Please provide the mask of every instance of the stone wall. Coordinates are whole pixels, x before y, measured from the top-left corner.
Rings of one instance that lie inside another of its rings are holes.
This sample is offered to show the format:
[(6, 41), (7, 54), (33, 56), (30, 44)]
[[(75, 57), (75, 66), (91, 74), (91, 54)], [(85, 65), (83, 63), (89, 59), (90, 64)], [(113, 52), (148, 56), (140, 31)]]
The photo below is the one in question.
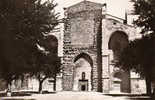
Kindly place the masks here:
[[(65, 13), (67, 14), (66, 18), (68, 19), (64, 26), (65, 29), (64, 34), (63, 59), (63, 89), (66, 90), (72, 90), (73, 88), (73, 75), (75, 64), (74, 65), (74, 60), (79, 54), (84, 53), (90, 56), (93, 61), (93, 65), (91, 69), (92, 69), (91, 73), (92, 79), (91, 83), (92, 85), (92, 89), (90, 90), (96, 90), (97, 88), (97, 77), (98, 79), (97, 72), (97, 35), (99, 24), (99, 15), (101, 18), (101, 9), (98, 9), (100, 7), (94, 6), (98, 8), (96, 9), (87, 9), (88, 5), (90, 8), (92, 6), (89, 1), (81, 4), (80, 2), (80, 7), (76, 5), (68, 8), (67, 9)], [(87, 7), (86, 6), (87, 4)], [(89, 5), (90, 4), (90, 6)]]
[[(112, 88), (113, 82), (113, 78), (112, 74), (114, 71), (114, 66), (112, 62), (114, 59), (113, 53), (114, 54), (113, 50), (109, 49), (109, 46), (108, 46), (111, 35), (117, 31), (123, 32), (128, 36), (128, 40), (131, 40), (135, 38), (136, 34), (136, 28), (132, 26), (123, 23), (124, 21), (123, 19), (113, 16), (107, 14), (103, 11), (102, 10), (103, 5), (102, 4), (94, 3), (87, 1), (83, 1), (65, 9), (65, 17), (67, 20), (64, 25), (64, 29), (63, 50), (63, 81), (62, 86), (63, 84), (63, 90), (72, 90), (73, 88), (73, 83), (74, 77), (73, 73), (75, 68), (75, 64), (74, 60), (79, 54), (84, 53), (90, 56), (93, 61), (92, 71), (91, 72), (92, 80), (91, 82), (92, 86), (92, 90), (97, 91), (97, 87), (99, 87), (98, 83), (101, 81), (99, 79), (103, 80), (102, 81), (102, 86), (103, 92), (109, 92)], [(127, 77), (120, 79), (123, 81), (121, 87), (120, 91), (121, 90), (124, 92), (130, 92), (130, 75), (129, 73), (127, 74), (123, 74)]]
[[(84, 53), (88, 54), (92, 59), (93, 60), (92, 73), (93, 78), (92, 80), (95, 78), (97, 78), (97, 72), (96, 65), (97, 67), (96, 61), (97, 53), (96, 55), (96, 50), (95, 50), (92, 48), (75, 48), (71, 47), (73, 48), (69, 50), (71, 51), (66, 51), (70, 53), (66, 53), (64, 54), (63, 65), (63, 86), (64, 90), (72, 90), (73, 86), (72, 88), (73, 84), (73, 71), (75, 70), (73, 70), (75, 66), (74, 60), (79, 54)], [(94, 85), (93, 88), (97, 88), (96, 86), (98, 85)], [(96, 84), (95, 80), (94, 82), (93, 80), (92, 83)], [(67, 49), (64, 49), (64, 53), (65, 51)]]
[[(114, 32), (115, 33), (117, 31), (123, 32), (128, 36), (128, 40), (130, 40), (132, 36), (133, 39), (133, 37), (136, 33), (136, 29), (133, 27), (126, 24), (123, 24), (123, 19), (116, 20), (118, 18), (111, 18), (107, 17), (110, 15), (105, 15), (105, 16), (102, 20), (102, 56), (103, 66), (102, 64), (103, 70), (103, 76), (102, 74), (103, 79), (103, 83), (104, 85), (103, 89), (104, 91), (111, 90), (112, 90), (113, 83), (113, 79), (112, 77), (114, 76), (110, 75), (114, 72), (114, 64), (113, 66), (112, 62), (114, 59), (114, 52), (110, 49), (109, 48), (109, 43), (110, 39)], [(130, 76), (129, 74), (125, 74), (124, 78), (122, 78), (122, 82), (123, 80), (121, 87), (122, 85), (121, 90), (123, 92), (130, 92)], [(122, 22), (120, 21), (122, 20)]]
[(108, 46), (110, 38), (113, 33), (117, 31), (121, 31), (127, 34), (128, 35), (128, 39), (130, 40), (134, 38), (134, 35), (135, 37), (137, 33), (136, 32), (136, 28), (135, 27), (124, 24), (116, 20), (110, 19), (109, 19), (106, 17), (102, 19), (102, 43), (103, 41), (102, 48), (102, 52), (105, 52), (103, 51), (108, 50)]

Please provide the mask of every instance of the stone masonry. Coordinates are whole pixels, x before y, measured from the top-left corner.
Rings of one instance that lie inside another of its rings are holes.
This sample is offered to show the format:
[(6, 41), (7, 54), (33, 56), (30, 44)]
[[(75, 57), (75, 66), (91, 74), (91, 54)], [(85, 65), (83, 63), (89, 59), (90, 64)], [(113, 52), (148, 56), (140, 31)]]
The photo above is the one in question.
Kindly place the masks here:
[[(62, 72), (57, 77), (56, 82), (57, 86), (56, 87), (56, 91), (98, 91), (106, 93), (114, 92), (141, 93), (145, 93), (145, 87), (143, 87), (145, 83), (139, 76), (130, 72), (126, 72), (114, 66), (114, 62), (118, 59), (121, 51), (126, 47), (130, 40), (137, 38), (136, 28), (132, 26), (127, 24), (125, 20), (111, 15), (107, 14), (106, 9), (106, 5), (92, 2), (85, 0), (81, 2), (67, 8), (64, 8), (64, 17), (65, 21), (59, 25), (59, 26), (49, 34), (57, 39), (58, 45), (58, 55), (61, 59), (62, 67)], [(17, 90), (24, 89), (34, 91), (38, 90), (38, 81), (34, 79), (27, 78), (26, 84), (22, 86), (20, 81), (18, 82), (14, 82), (12, 88)], [(53, 84), (52, 79), (47, 79), (43, 84), (43, 91), (53, 91)], [(14, 84), (18, 83), (19, 85)]]
[(79, 55), (82, 53), (89, 55), (92, 60), (91, 71), (91, 79), (92, 89), (90, 90), (96, 90), (97, 88), (97, 46), (97, 40), (96, 42), (98, 28), (99, 26), (99, 17), (101, 17), (101, 4), (95, 4), (90, 2), (86, 2), (86, 1), (70, 7), (66, 9), (65, 13), (66, 13), (67, 20), (68, 20), (64, 27), (65, 28), (64, 37), (64, 54), (63, 65), (64, 69), (63, 74), (63, 89), (66, 90), (72, 90), (73, 86), (73, 75), (75, 64), (74, 59)]
[[(84, 66), (90, 66), (91, 72), (89, 71), (85, 71), (85, 69), (81, 67), (82, 70), (86, 72), (83, 73), (89, 74), (87, 73), (90, 72), (90, 80), (88, 80), (88, 84), (91, 83), (91, 86), (87, 86), (92, 88), (87, 90), (96, 91), (97, 91), (100, 86), (98, 85), (100, 77), (102, 80), (102, 88), (103, 92), (108, 92), (115, 89), (115, 85), (120, 85), (120, 88), (119, 86), (121, 92), (131, 92), (130, 79), (130, 72), (124, 72), (114, 67), (113, 62), (113, 61), (117, 60), (115, 59), (114, 55), (118, 55), (120, 51), (127, 45), (129, 40), (134, 39), (136, 35), (136, 31), (135, 27), (128, 25), (125, 23), (125, 20), (108, 14), (106, 14), (106, 9), (105, 5), (88, 1), (84, 0), (84, 1), (64, 9), (65, 11), (65, 15), (66, 21), (64, 24), (64, 28), (63, 51), (63, 69), (62, 86), (63, 90), (74, 90), (75, 83), (74, 84), (75, 79), (79, 79), (76, 82), (80, 82), (80, 78), (75, 77), (76, 76), (74, 73), (77, 68), (76, 61), (77, 61), (82, 58), (86, 60), (89, 64)], [(115, 45), (113, 48), (109, 48), (110, 46), (110, 41), (117, 41), (116, 45), (121, 45), (119, 46), (122, 49), (118, 50), (112, 49), (116, 47)], [(79, 86), (78, 89), (75, 89), (80, 91), (80, 84), (82, 83), (77, 83), (75, 84)], [(112, 37), (115, 33), (118, 38), (112, 38)], [(122, 42), (118, 41), (122, 39)], [(78, 66), (83, 66), (82, 64)], [(79, 71), (79, 73), (83, 72)], [(117, 51), (118, 53), (115, 52)]]

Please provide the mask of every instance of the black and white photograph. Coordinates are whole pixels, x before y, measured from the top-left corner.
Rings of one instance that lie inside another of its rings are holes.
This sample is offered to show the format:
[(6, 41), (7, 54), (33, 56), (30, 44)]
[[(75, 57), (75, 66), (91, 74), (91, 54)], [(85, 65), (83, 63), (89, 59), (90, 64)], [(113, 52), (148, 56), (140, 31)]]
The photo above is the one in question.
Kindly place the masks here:
[(155, 0), (0, 0), (0, 100), (155, 100)]

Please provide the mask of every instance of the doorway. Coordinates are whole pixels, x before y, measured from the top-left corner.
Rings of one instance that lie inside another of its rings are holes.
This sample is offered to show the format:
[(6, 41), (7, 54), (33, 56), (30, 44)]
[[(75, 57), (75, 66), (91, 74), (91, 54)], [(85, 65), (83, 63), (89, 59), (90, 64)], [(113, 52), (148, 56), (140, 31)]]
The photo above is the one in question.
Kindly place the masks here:
[(88, 80), (79, 80), (79, 91), (88, 91)]

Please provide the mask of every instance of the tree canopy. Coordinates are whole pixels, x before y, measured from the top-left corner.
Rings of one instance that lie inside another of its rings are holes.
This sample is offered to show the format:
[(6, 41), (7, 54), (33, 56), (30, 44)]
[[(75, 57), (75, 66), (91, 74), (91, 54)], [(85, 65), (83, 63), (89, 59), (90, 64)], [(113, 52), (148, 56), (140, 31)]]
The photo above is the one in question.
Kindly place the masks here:
[(124, 49), (119, 58), (118, 62), (115, 64), (125, 70), (130, 70), (130, 69), (138, 73), (143, 77), (145, 77), (146, 80), (147, 92), (149, 95), (151, 92), (151, 81), (155, 81), (154, 79), (155, 79), (154, 73), (155, 71), (155, 62), (154, 64), (155, 56), (155, 18), (155, 1), (153, 0), (131, 0), (134, 4), (134, 11), (137, 16), (138, 14), (138, 19), (135, 21), (134, 22), (137, 26), (141, 28), (141, 30), (142, 38), (136, 39), (132, 41), (130, 41), (129, 45)]
[(116, 64), (116, 65), (121, 67), (122, 69), (127, 70), (131, 69), (132, 70), (136, 72), (137, 73), (138, 73), (143, 77), (149, 76), (151, 78), (149, 79), (154, 79), (154, 71), (153, 73), (154, 67), (155, 51), (155, 38), (149, 35), (147, 35), (145, 36), (140, 39), (136, 39), (132, 41), (130, 41), (129, 45), (122, 51), (118, 61)]
[(140, 27), (141, 27), (142, 31), (140, 32), (144, 34), (144, 33), (149, 32), (154, 34), (155, 32), (155, 22), (154, 24), (155, 20), (155, 1), (153, 0), (132, 0), (134, 3), (134, 10), (135, 14), (137, 14), (139, 16), (137, 20), (135, 22), (136, 25)]
[[(11, 81), (17, 78), (18, 78), (25, 73), (30, 73), (28, 72), (32, 71), (34, 65), (38, 65), (34, 62), (34, 58), (39, 57), (41, 57), (37, 59), (49, 59), (47, 60), (48, 62), (50, 58), (52, 61), (47, 63), (52, 65), (58, 61), (58, 57), (50, 52), (48, 56), (41, 52), (37, 45), (44, 47), (46, 46), (42, 44), (46, 41), (47, 34), (52, 30), (53, 30), (56, 25), (58, 25), (58, 13), (56, 13), (54, 9), (57, 4), (55, 4), (51, 1), (47, 1), (43, 3), (42, 0), (1, 0), (0, 3), (0, 33), (0, 43), (1, 47), (0, 52), (0, 75), (2, 79), (6, 80), (8, 84), (11, 84)], [(45, 62), (41, 64), (45, 67)], [(55, 59), (51, 59), (52, 58), (57, 58)], [(50, 43), (52, 42), (51, 40)]]
[[(43, 42), (42, 40), (42, 45), (44, 50), (39, 50), (35, 52), (31, 55), (31, 59), (29, 60), (31, 64), (30, 64), (31, 66), (30, 71), (28, 71), (31, 76), (35, 76), (35, 77), (39, 82), (39, 91), (41, 94), (42, 90), (42, 83), (48, 78), (54, 78), (54, 80), (59, 72), (60, 72), (61, 68), (61, 62), (59, 56), (58, 58), (57, 48), (58, 44), (56, 40), (55, 42), (55, 37), (54, 37), (51, 35), (48, 36), (47, 35)], [(56, 81), (55, 79), (54, 81)]]
[(122, 51), (120, 56), (119, 57), (118, 61), (116, 62), (116, 66), (117, 66), (124, 70), (131, 70), (139, 74), (140, 74), (141, 77), (145, 78), (146, 82), (146, 84), (147, 94), (151, 95), (151, 82), (155, 81), (155, 75), (154, 77), (155, 71), (155, 61), (154, 63), (155, 55), (155, 39), (154, 34), (152, 37), (152, 34), (148, 34), (139, 39), (136, 39), (132, 41), (130, 41), (129, 45)]

